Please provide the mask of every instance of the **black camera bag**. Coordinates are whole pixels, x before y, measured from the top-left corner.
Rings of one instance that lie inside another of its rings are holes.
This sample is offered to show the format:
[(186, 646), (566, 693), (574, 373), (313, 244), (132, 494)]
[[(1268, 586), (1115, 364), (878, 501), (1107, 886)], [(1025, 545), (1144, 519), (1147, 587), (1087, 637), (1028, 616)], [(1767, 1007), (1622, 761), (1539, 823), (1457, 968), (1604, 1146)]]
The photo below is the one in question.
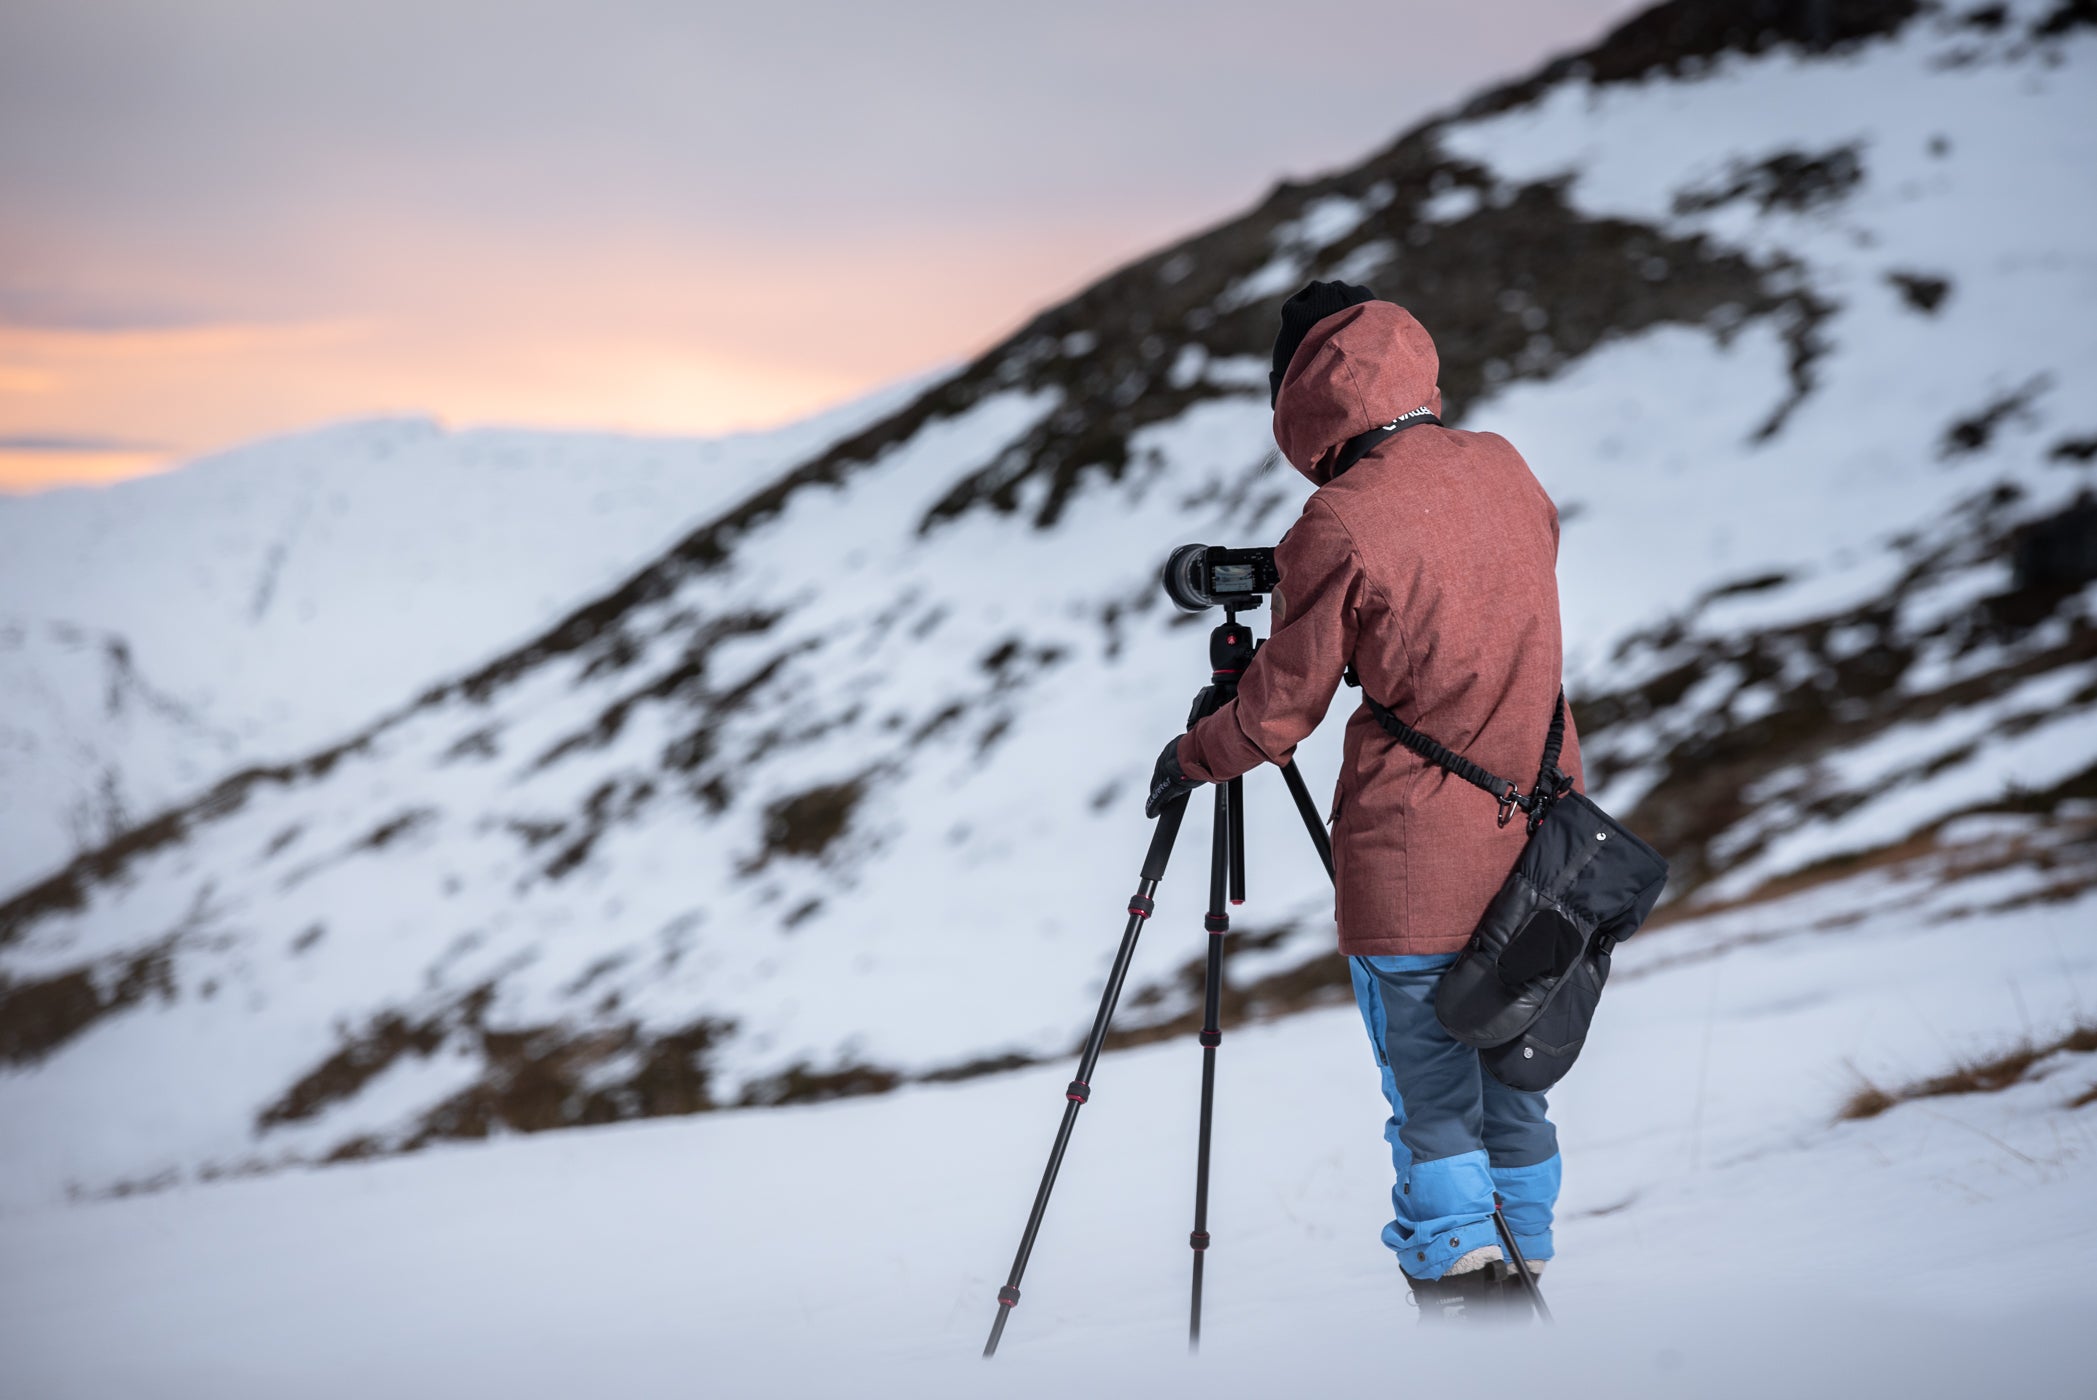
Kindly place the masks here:
[(1462, 953), (1436, 986), (1436, 1017), (1454, 1038), (1477, 1049), (1488, 1072), (1509, 1087), (1531, 1091), (1550, 1088), (1570, 1069), (1583, 1044), (1607, 976), (1611, 950), (1638, 929), (1655, 905), (1665, 884), (1667, 865), (1657, 852), (1579, 792), (1557, 766), (1564, 733), (1565, 702), (1560, 692), (1536, 785), (1529, 794), (1447, 749), (1364, 695), (1379, 724), (1407, 748), (1496, 797), (1503, 826), (1518, 808), (1526, 813), (1529, 840)]

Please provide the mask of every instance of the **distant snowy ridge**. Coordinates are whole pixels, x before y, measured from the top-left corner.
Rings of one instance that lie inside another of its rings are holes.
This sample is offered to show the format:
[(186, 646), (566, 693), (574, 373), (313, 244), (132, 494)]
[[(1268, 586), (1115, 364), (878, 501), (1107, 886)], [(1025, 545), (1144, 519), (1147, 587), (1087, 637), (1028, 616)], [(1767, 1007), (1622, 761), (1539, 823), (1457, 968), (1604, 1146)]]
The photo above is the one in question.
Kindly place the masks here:
[[(1280, 298), (1299, 277), (1347, 271), (1413, 307), (1438, 338), (1450, 415), (1511, 437), (1561, 504), (1570, 683), (1596, 785), (1677, 863), (1675, 922), (1712, 916), (1892, 860), (1949, 861), (1988, 814), (2034, 826), (1992, 868), (2075, 902), (2091, 873), (2047, 835), (2086, 822), (2097, 784), (2097, 561), (2088, 551), (2097, 460), (2097, 324), (2062, 311), (2097, 300), (2087, 229), (2097, 225), (2097, 33), (2074, 6), (1992, 6), (1984, 18), (1884, 3), (1789, 4), (1758, 10), (1663, 4), (1582, 54), (1408, 134), (1358, 168), (1278, 191), (1255, 211), (1110, 276), (886, 417), (776, 477), (535, 638), (292, 761), (248, 769), (0, 904), (0, 1112), (27, 1126), (7, 1179), (24, 1196), (411, 1149), (438, 1140), (878, 1091), (915, 1078), (956, 1078), (1062, 1052), (1086, 1020), (1148, 829), (1136, 809), (1150, 757), (1206, 674), (1201, 631), (1161, 603), (1154, 570), (1173, 543), (1272, 541), (1308, 490), (1273, 454), (1258, 367)], [(1273, 775), (1252, 775), (1252, 892), (1232, 952), (1233, 1015), (1277, 1013), (1334, 995), (1329, 890)], [(1191, 835), (1171, 870), (1123, 1024), (1138, 1037), (1185, 1017), (1202, 851)], [(1300, 755), (1314, 786), (1333, 778), (1337, 713)]]
[(287, 758), (326, 742), (472, 659), (506, 649), (754, 485), (891, 409), (916, 386), (905, 384), (785, 429), (706, 440), (485, 429), (453, 432), (420, 418), (355, 422), (263, 442), (132, 483), (0, 499), (0, 889), (14, 889), (249, 762)]

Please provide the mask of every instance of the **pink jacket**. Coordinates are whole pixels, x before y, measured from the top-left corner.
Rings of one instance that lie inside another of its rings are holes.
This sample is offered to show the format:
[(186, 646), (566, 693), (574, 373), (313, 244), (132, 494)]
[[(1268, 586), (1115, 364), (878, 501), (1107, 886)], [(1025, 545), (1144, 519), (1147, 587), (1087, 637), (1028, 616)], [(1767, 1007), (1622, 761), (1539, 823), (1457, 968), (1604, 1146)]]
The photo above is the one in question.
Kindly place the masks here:
[[(1440, 407), (1437, 354), (1429, 335), (1407, 311), (1389, 303), (1370, 301), (1318, 322), (1297, 352), (1280, 391), (1274, 419), (1277, 442), (1292, 464), (1319, 486), (1276, 550), (1281, 584), (1273, 598), (1272, 634), (1243, 675), (1238, 696), (1183, 737), (1178, 756), (1188, 776), (1221, 781), (1264, 762), (1285, 762), (1325, 715), (1350, 659), (1366, 692), (1447, 747), (1528, 790), (1536, 775), (1561, 678), (1562, 652), (1556, 580), (1558, 512), (1515, 448), (1499, 436), (1421, 424), (1396, 433), (1334, 480), (1330, 468), (1348, 439), (1420, 406)], [(1349, 955), (1436, 954), (1460, 949), (1523, 848), (1521, 815), (1503, 829), (1494, 798), (1398, 746), (1358, 704), (1348, 720), (1333, 813), (1340, 950)], [(1579, 742), (1569, 717), (1561, 767), (1580, 781)]]

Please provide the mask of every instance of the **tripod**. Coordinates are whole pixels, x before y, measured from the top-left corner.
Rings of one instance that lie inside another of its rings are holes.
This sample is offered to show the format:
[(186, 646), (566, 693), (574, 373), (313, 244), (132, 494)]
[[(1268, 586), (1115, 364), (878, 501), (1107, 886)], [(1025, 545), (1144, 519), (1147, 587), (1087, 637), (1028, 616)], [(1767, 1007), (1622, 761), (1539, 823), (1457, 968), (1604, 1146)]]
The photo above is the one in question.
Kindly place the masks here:
[[(1199, 1037), (1203, 1058), (1196, 1173), (1189, 1325), (1189, 1350), (1199, 1348), (1204, 1260), (1209, 1241), (1207, 1218), (1211, 1133), (1222, 985), (1223, 939), (1229, 928), (1227, 905), (1245, 902), (1243, 777), (1215, 784), (1208, 910), (1203, 921), (1207, 936), (1203, 1024)], [(1154, 899), (1184, 817), (1189, 798), (1182, 795), (1161, 811), (1142, 868), (1138, 890), (1128, 904), (1128, 919), (1073, 1081), (1067, 1087), (1065, 1109), (1006, 1284), (997, 1291), (999, 1307), (982, 1355), (995, 1356), (1007, 1320), (1020, 1298), (1020, 1286), (1080, 1108), (1089, 1100), (1091, 1080), (1144, 923), (1156, 909)], [(1230, 700), (1258, 644), (1232, 609), (1210, 635), (1212, 682), (1195, 717)], [(1285, 782), (1330, 878), (1334, 870), (1325, 826), (1293, 760), (1281, 768)]]
[[(1199, 1349), (1204, 1261), (1210, 1237), (1206, 1227), (1216, 1051), (1221, 1044), (1222, 940), (1230, 925), (1225, 902), (1242, 905), (1245, 897), (1243, 777), (1216, 785), (1211, 843), (1210, 898), (1203, 925), (1208, 935), (1204, 987), (1204, 1020), (1199, 1037), (1203, 1061), (1197, 1156), (1189, 1324), (1189, 1350)], [(994, 1357), (1013, 1307), (1080, 1109), (1089, 1100), (1091, 1080), (1144, 923), (1155, 910), (1154, 899), (1189, 803), (1184, 795), (1162, 809), (1143, 864), (1138, 891), (1129, 901), (1127, 922), (1073, 1081), (1066, 1087), (1066, 1105), (1006, 1284), (998, 1290), (998, 1310), (982, 1355)], [(1192, 717), (1196, 719), (1230, 699), (1259, 644), (1229, 608), (1224, 622), (1211, 632), (1212, 683)], [(1280, 770), (1328, 875), (1335, 875), (1330, 840), (1294, 760)], [(1532, 1272), (1495, 1197), (1493, 1215), (1496, 1230), (1536, 1315), (1547, 1324), (1553, 1320)]]

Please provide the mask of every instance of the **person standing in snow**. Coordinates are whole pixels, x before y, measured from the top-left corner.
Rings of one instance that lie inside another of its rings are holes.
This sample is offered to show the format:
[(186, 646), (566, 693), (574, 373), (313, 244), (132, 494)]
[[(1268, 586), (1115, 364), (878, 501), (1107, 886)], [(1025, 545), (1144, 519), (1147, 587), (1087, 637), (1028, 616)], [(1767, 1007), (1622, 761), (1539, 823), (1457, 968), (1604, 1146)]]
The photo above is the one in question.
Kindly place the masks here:
[[(1236, 696), (1165, 747), (1146, 803), (1149, 814), (1203, 783), (1225, 781), (1265, 762), (1284, 764), (1322, 719), (1344, 677), (1463, 757), (1495, 773), (1536, 771), (1561, 686), (1562, 649), (1555, 570), (1559, 513), (1518, 452), (1502, 437), (1441, 426), (1437, 349), (1413, 315), (1358, 285), (1314, 281), (1284, 304), (1271, 377), (1275, 437), (1284, 454), (1317, 488), (1277, 548), (1272, 633), (1242, 676)], [(1338, 935), (1391, 1110), (1385, 1133), (1396, 1166), (1392, 1219), (1383, 1229), (1427, 1322), (1516, 1305), (1520, 1284), (1499, 1245), (1492, 1219), (1495, 1197), (1532, 1268), (1550, 1259), (1561, 1162), (1544, 1095), (1504, 1087), (1436, 1021), (1432, 994), (1524, 849), (1524, 823), (1500, 824), (1492, 798), (1392, 741), (1363, 704), (1349, 718), (1332, 816)], [(1578, 739), (1568, 714), (1560, 769), (1581, 784)]]

